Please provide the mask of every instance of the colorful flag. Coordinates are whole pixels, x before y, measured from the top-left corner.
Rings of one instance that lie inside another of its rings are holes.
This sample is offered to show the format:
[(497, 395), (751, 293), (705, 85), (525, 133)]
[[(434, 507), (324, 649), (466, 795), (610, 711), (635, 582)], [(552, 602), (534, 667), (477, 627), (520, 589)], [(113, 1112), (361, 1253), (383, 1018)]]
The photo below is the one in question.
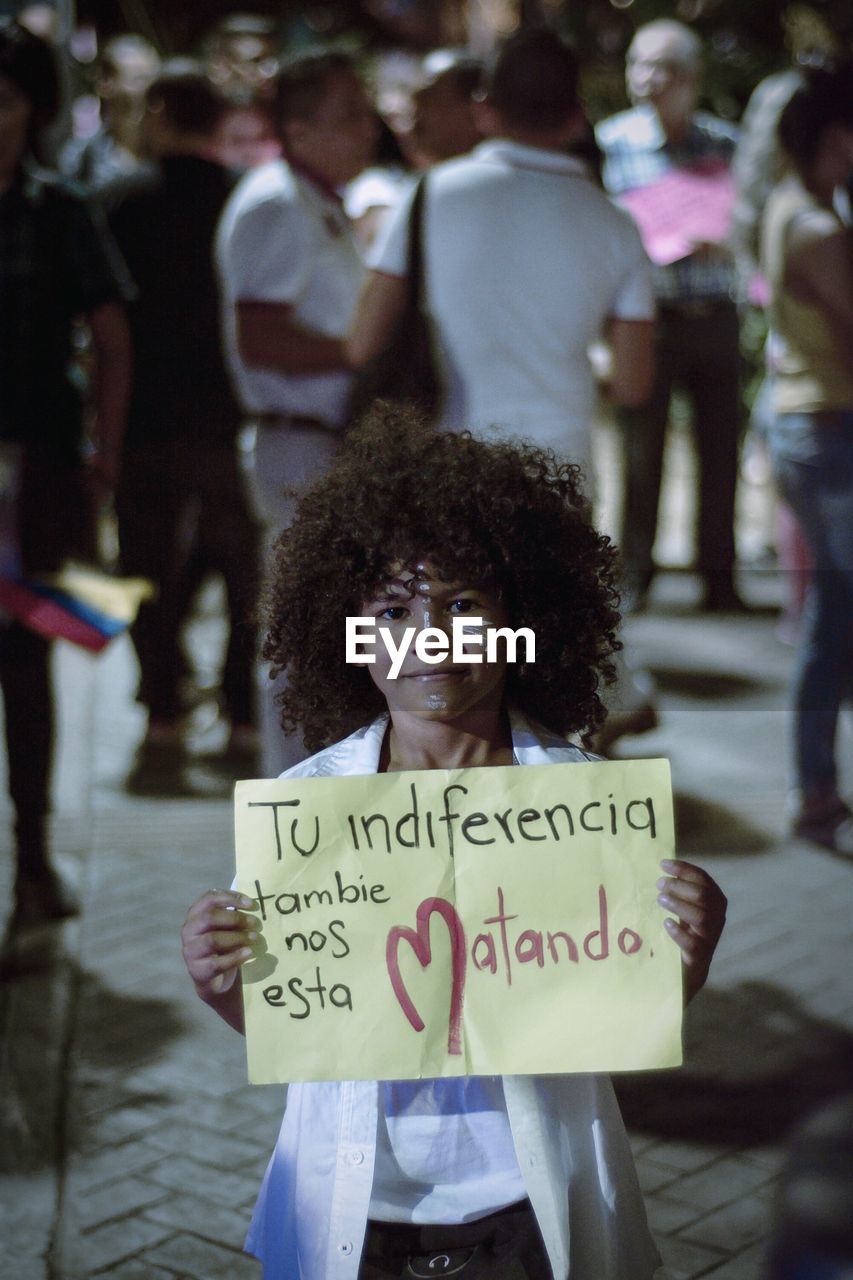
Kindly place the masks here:
[(22, 578), (12, 575), (0, 577), (0, 608), (33, 630), (47, 637), (64, 639), (94, 652), (99, 652), (117, 635), (123, 632), (134, 620), (140, 603), (154, 594), (152, 584), (145, 579), (117, 578), (92, 569), (68, 568), (57, 574), (35, 578)]

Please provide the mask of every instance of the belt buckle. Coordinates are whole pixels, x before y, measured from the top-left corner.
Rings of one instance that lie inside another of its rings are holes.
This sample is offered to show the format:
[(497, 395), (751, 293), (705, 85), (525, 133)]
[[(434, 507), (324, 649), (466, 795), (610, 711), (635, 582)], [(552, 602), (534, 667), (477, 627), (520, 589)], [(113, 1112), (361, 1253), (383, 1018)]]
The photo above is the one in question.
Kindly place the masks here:
[(435, 1277), (447, 1277), (462, 1273), (477, 1253), (477, 1247), (471, 1249), (440, 1251), (425, 1254), (408, 1256), (406, 1274), (419, 1280), (431, 1280)]

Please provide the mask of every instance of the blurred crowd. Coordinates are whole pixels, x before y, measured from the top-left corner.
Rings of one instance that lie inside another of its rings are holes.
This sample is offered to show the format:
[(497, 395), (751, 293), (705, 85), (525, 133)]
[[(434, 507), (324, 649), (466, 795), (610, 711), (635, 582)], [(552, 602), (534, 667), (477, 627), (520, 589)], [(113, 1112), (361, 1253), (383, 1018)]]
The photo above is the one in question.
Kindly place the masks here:
[[(69, 559), (103, 559), (106, 511), (119, 548), (108, 568), (155, 584), (132, 629), (148, 726), (129, 786), (167, 792), (183, 766), (193, 670), (181, 638), (201, 586), (214, 574), (223, 582), (228, 631), (218, 698), (227, 733), (221, 756), (234, 775), (274, 774), (304, 755), (301, 740), (282, 734), (273, 697), (287, 673), (270, 673), (258, 659), (258, 598), (277, 534), (292, 517), (297, 490), (323, 475), (364, 392), (417, 399), (447, 429), (527, 436), (581, 467), (594, 500), (593, 424), (602, 405), (613, 415), (623, 456), (619, 526), (625, 611), (646, 608), (653, 588), (663, 464), (674, 395), (687, 405), (697, 465), (695, 561), (701, 609), (739, 612), (751, 606), (737, 578), (735, 511), (743, 437), (749, 428), (779, 477), (778, 559), (791, 585), (786, 609), (800, 645), (793, 695), (792, 824), (799, 835), (851, 853), (853, 832), (833, 743), (851, 672), (851, 478), (853, 293), (850, 249), (853, 95), (845, 52), (852, 32), (818, 29), (809, 47), (792, 50), (791, 66), (758, 85), (740, 124), (701, 109), (703, 45), (692, 27), (667, 18), (638, 28), (626, 52), (626, 109), (590, 122), (581, 97), (582, 66), (553, 31), (525, 27), (483, 60), (464, 48), (381, 55), (368, 66), (341, 49), (283, 50), (275, 21), (252, 13), (227, 16), (187, 56), (165, 58), (141, 35), (74, 31), (68, 48), (54, 48), (53, 10), (34, 3), (0, 26), (0, 454), (4, 575), (15, 580), (49, 575)], [(0, 628), (0, 662), (18, 850), (17, 923), (69, 914), (75, 906), (51, 868), (44, 834), (53, 739), (48, 641), (10, 613)], [(597, 749), (656, 724), (653, 689), (626, 654)], [(429, 368), (424, 385), (397, 392), (382, 360), (413, 313), (423, 323)], [(769, 333), (750, 424), (741, 337), (744, 317), (758, 314)]]
[[(602, 409), (612, 418), (621, 453), (621, 505), (616, 519), (625, 612), (653, 603), (663, 467), (674, 397), (687, 406), (696, 462), (695, 608), (733, 614), (752, 606), (738, 567), (735, 512), (745, 432), (767, 458), (778, 490), (777, 564), (787, 571), (786, 626), (798, 645), (792, 687), (791, 830), (842, 855), (853, 854), (849, 780), (840, 777), (835, 738), (853, 667), (853, 231), (853, 73), (847, 57), (852, 32), (818, 28), (785, 68), (758, 85), (739, 124), (702, 110), (702, 43), (692, 27), (666, 18), (638, 27), (625, 53), (626, 107), (605, 120), (589, 120), (580, 94), (584, 69), (555, 31), (524, 26), (482, 59), (461, 48), (384, 55), (368, 66), (342, 49), (283, 50), (276, 22), (253, 13), (227, 16), (186, 56), (166, 58), (137, 32), (104, 39), (86, 27), (58, 46), (52, 7), (33, 3), (0, 24), (0, 660), (17, 861), (11, 935), (78, 910), (50, 860), (48, 822), (54, 715), (48, 635), (19, 606), (23, 591), (76, 561), (154, 584), (131, 629), (147, 726), (127, 787), (146, 794), (170, 794), (186, 765), (188, 715), (198, 695), (184, 634), (204, 583), (222, 581), (226, 629), (217, 697), (223, 735), (218, 762), (231, 777), (272, 776), (306, 755), (299, 735), (282, 732), (275, 699), (288, 675), (261, 662), (259, 603), (279, 532), (292, 520), (300, 489), (322, 478), (359, 408), (376, 396), (409, 400), (446, 430), (528, 438), (581, 469), (589, 501), (597, 495), (592, 431)], [(654, 690), (624, 653), (596, 750), (657, 724)], [(767, 332), (748, 403), (742, 328)], [(791, 1275), (792, 1246), (780, 1251), (774, 1276)]]

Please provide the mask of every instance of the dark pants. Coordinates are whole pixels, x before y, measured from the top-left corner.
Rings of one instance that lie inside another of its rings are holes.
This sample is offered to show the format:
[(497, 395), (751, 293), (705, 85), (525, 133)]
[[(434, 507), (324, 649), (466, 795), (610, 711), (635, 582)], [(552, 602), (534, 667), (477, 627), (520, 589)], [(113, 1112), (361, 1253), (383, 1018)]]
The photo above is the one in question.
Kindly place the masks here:
[(16, 622), (0, 627), (0, 687), (3, 693), (8, 767), (9, 791), (15, 812), (18, 859), (18, 874), (23, 878), (37, 878), (45, 871), (45, 821), (49, 806), (49, 787), (52, 758), (54, 718), (49, 667), (50, 642)]
[[(40, 880), (48, 871), (45, 828), (49, 806), (55, 718), (50, 667), (51, 642), (17, 622), (0, 623), (0, 684), (4, 705), (9, 794), (15, 811), (18, 878)], [(23, 571), (29, 577), (58, 571), (70, 556), (89, 561), (95, 557), (96, 531), (95, 509), (81, 464), (25, 452), (18, 500), (17, 529)]]
[(187, 603), (186, 576), (197, 559), (208, 569), (221, 574), (225, 584), (230, 630), (222, 680), (224, 710), (234, 724), (248, 725), (254, 721), (253, 673), (256, 647), (255, 608), (259, 552), (257, 529), (248, 507), (235, 446), (203, 447), (173, 442), (127, 452), (116, 502), (123, 573), (152, 579), (157, 589), (156, 599), (141, 606), (132, 634), (142, 671), (138, 697), (154, 719), (173, 720), (181, 713), (179, 685), (184, 665), (179, 642)]
[(474, 1222), (452, 1226), (430, 1225), (419, 1226), (369, 1222), (359, 1280), (409, 1280), (413, 1277), (457, 1276), (462, 1280), (548, 1280), (552, 1273), (532, 1208), (527, 1200)]
[(654, 391), (644, 406), (619, 411), (625, 462), (625, 478), (620, 540), (625, 575), (631, 585), (647, 586), (655, 569), (652, 554), (656, 534), (665, 442), (672, 392), (677, 388), (687, 393), (690, 402), (699, 473), (696, 566), (711, 590), (730, 588), (735, 561), (734, 512), (742, 418), (738, 316), (734, 304), (724, 300), (694, 310), (662, 306), (659, 318), (658, 367)]

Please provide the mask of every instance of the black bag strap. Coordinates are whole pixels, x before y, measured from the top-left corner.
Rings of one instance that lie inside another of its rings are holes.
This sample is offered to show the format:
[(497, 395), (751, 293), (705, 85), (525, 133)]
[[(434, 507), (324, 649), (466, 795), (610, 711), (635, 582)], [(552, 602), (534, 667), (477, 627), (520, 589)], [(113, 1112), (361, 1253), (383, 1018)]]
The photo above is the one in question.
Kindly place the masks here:
[(407, 277), (411, 305), (419, 309), (423, 296), (423, 215), (426, 186), (426, 175), (424, 174), (417, 181), (409, 217), (409, 232), (407, 262)]

